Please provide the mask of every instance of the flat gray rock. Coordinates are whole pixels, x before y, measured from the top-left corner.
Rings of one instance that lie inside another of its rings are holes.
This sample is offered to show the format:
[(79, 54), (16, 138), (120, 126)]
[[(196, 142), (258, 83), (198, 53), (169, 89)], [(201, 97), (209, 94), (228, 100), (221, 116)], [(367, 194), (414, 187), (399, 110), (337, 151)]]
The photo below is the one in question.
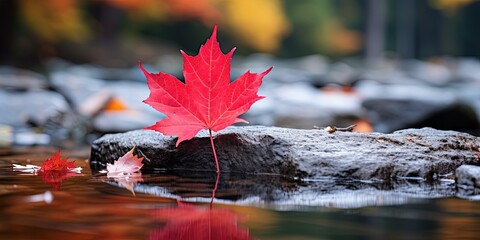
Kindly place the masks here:
[[(464, 164), (480, 164), (480, 160), (476, 156), (480, 142), (480, 138), (468, 134), (451, 131), (441, 131), (430, 128), (401, 130), (391, 134), (373, 133), (339, 132), (330, 133), (316, 129), (306, 130), (259, 126), (244, 126), (240, 127), (229, 127), (215, 134), (214, 139), (222, 173), (233, 172), (264, 174), (276, 174), (303, 179), (329, 177), (346, 179), (367, 180), (421, 179), (432, 180), (453, 174), (456, 168)], [(202, 131), (194, 138), (175, 147), (176, 137), (169, 137), (150, 130), (137, 130), (119, 134), (108, 134), (93, 142), (90, 161), (92, 169), (103, 169), (107, 163), (111, 163), (136, 145), (138, 152), (146, 158), (144, 169), (168, 170), (181, 169), (204, 171), (215, 171), (215, 164), (207, 131)]]

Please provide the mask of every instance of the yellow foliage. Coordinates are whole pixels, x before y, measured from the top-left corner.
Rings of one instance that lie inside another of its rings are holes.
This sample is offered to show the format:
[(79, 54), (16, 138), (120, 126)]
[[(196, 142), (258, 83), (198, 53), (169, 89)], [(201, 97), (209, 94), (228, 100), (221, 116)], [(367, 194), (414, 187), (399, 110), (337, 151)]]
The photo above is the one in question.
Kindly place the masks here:
[(282, 1), (278, 0), (226, 0), (219, 2), (224, 10), (224, 19), (227, 26), (237, 38), (257, 50), (263, 52), (274, 52), (280, 45), (282, 39), (289, 30), (289, 24), (283, 11)]
[(88, 38), (90, 33), (89, 30), (81, 18), (81, 13), (78, 6), (78, 1), (72, 0), (20, 0), (20, 15), (31, 30), (42, 39), (47, 41), (54, 42), (62, 40), (68, 40), (78, 42), (84, 41)]
[(162, 20), (166, 18), (167, 13), (167, 9), (166, 5), (164, 1), (154, 0), (97, 0), (119, 8), (129, 14), (132, 20), (146, 20), (144, 19), (153, 20)]
[(459, 8), (463, 7), (471, 3), (477, 1), (475, 0), (429, 0), (431, 6), (432, 4), (432, 7), (436, 8), (448, 14), (452, 14), (456, 12)]
[[(238, 40), (243, 42), (258, 51), (265, 52), (273, 52), (279, 48), (282, 39), (289, 30), (289, 24), (284, 14), (281, 0), (264, 0), (260, 1), (254, 0), (96, 0), (119, 8), (128, 13), (132, 20), (144, 19), (166, 21), (178, 19), (187, 20), (200, 20), (206, 25), (210, 27), (223, 20), (225, 25), (223, 29), (229, 29)], [(73, 0), (19, 0), (20, 16), (28, 28), (41, 39), (51, 42), (57, 42), (65, 40), (79, 42), (87, 40), (90, 35), (90, 29), (83, 15), (84, 8), (81, 1)]]
[(183, 20), (201, 20), (206, 24), (213, 25), (215, 20), (219, 18), (220, 13), (214, 3), (214, 0), (98, 0), (123, 9), (137, 19), (162, 20), (182, 19)]

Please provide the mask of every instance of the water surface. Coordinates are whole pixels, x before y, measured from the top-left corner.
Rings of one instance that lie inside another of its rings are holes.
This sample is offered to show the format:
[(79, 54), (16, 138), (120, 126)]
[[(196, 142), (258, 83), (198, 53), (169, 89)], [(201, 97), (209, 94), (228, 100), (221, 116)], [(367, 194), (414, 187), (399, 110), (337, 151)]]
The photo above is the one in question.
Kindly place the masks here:
[[(142, 173), (142, 177), (122, 182), (107, 178), (104, 174), (90, 171), (87, 160), (89, 154), (88, 149), (62, 153), (83, 167), (83, 171), (60, 182), (49, 181), (40, 175), (34, 175), (13, 170), (12, 163), (41, 165), (44, 160), (54, 153), (56, 149), (9, 149), (0, 151), (0, 239), (210, 239), (477, 239), (480, 234), (480, 203), (451, 197), (452, 184), (448, 182), (420, 187), (415, 182), (396, 194), (380, 183), (361, 183), (369, 185), (357, 190), (358, 185), (337, 180), (321, 179), (306, 182), (267, 175), (240, 175), (224, 173), (218, 178), (213, 173), (183, 172), (159, 172)], [(427, 189), (431, 188), (442, 191), (427, 191), (416, 198), (410, 189)], [(339, 186), (333, 190), (325, 189), (326, 185)], [(212, 205), (211, 195), (217, 185)]]

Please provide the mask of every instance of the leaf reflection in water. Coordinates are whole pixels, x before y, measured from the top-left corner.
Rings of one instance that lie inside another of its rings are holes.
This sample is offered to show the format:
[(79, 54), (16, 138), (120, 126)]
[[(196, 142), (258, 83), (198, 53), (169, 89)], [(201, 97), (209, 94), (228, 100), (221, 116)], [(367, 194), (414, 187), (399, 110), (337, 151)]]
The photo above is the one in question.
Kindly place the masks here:
[(215, 185), (212, 194), (211, 201), (209, 207), (194, 205), (177, 200), (177, 207), (173, 208), (158, 209), (151, 215), (155, 220), (164, 223), (163, 226), (155, 229), (150, 232), (150, 239), (192, 239), (196, 240), (219, 239), (253, 239), (250, 235), (248, 229), (239, 227), (239, 224), (244, 218), (233, 212), (226, 209), (217, 208), (213, 208), (213, 203), (218, 185), (220, 174), (217, 174)]
[(107, 178), (112, 179), (122, 186), (128, 190), (135, 196), (134, 186), (139, 182), (143, 182), (142, 173), (140, 172), (134, 172), (136, 173), (131, 173), (127, 175), (121, 176), (115, 173), (114, 174), (108, 173), (107, 174)]
[(46, 184), (51, 186), (56, 190), (60, 190), (61, 185), (63, 181), (64, 181), (78, 174), (71, 172), (51, 171), (46, 171), (42, 173), (41, 172), (42, 177), (42, 181)]

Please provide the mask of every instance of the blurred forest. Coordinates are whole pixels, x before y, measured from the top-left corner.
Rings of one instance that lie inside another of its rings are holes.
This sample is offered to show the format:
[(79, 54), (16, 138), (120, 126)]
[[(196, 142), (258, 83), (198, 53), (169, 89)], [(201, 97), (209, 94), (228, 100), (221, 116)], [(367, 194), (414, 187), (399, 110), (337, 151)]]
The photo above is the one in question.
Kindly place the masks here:
[(159, 55), (182, 49), (196, 54), (198, 42), (203, 42), (215, 24), (219, 24), (220, 38), (225, 49), (237, 46), (239, 54), (269, 53), (282, 58), (287, 58), (315, 54), (322, 54), (334, 59), (354, 56), (375, 59), (385, 56), (426, 59), (437, 56), (480, 56), (480, 32), (475, 30), (476, 24), (480, 19), (480, 2), (475, 0), (406, 0), (398, 1), (376, 0), (313, 0), (291, 1), (269, 0), (155, 0), (1, 0), (0, 5), (0, 64), (28, 68), (33, 68), (52, 58), (61, 58), (76, 63), (89, 62), (111, 67), (121, 67), (130, 66), (140, 59), (144, 60), (153, 59)]

